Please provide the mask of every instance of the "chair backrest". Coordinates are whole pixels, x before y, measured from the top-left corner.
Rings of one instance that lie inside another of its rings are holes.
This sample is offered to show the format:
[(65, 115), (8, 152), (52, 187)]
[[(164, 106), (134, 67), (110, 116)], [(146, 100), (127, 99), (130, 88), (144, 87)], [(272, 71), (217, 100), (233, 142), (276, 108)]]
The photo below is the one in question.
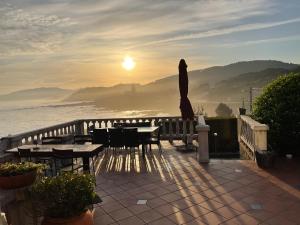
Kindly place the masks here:
[(160, 139), (162, 128), (160, 125), (157, 132), (157, 138), (159, 142), (160, 140)]
[(112, 147), (122, 147), (124, 146), (123, 135), (123, 129), (121, 128), (110, 128), (108, 129), (109, 133), (109, 146)]
[(87, 142), (92, 142), (92, 136), (90, 135), (74, 135), (74, 143), (77, 144), (83, 144)]
[(94, 129), (92, 133), (92, 143), (95, 144), (103, 144), (104, 146), (108, 146), (109, 144), (109, 134), (107, 128), (100, 128), (98, 129)]
[(138, 126), (136, 127), (150, 127), (151, 126), (151, 122), (138, 122), (137, 124)]
[(53, 155), (54, 158), (63, 159), (70, 159), (75, 158), (73, 154), (73, 149), (60, 149), (54, 148), (52, 149)]
[(63, 144), (63, 140), (62, 137), (58, 137), (52, 136), (54, 137), (42, 137), (42, 144)]
[(29, 158), (30, 160), (31, 156), (31, 149), (29, 148), (18, 148), (18, 153), (20, 158)]
[(123, 139), (125, 147), (138, 147), (139, 145), (139, 137), (137, 128), (124, 128), (123, 130), (124, 136), (123, 134)]

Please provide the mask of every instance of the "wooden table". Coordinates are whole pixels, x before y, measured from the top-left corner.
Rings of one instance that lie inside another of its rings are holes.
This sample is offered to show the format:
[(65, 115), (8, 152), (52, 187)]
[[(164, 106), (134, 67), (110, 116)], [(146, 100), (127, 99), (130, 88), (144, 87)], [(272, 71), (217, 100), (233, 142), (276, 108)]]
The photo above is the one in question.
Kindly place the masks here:
[(44, 145), (24, 145), (8, 150), (5, 151), (8, 153), (13, 153), (17, 155), (18, 153), (18, 148), (22, 148), (31, 149), (31, 153), (32, 157), (52, 157), (53, 153), (52, 149), (54, 148), (59, 149), (73, 149), (73, 154), (74, 158), (82, 158), (83, 164), (83, 169), (86, 173), (90, 171), (90, 166), (89, 159), (93, 157), (103, 150), (103, 148), (102, 144), (87, 144), (83, 145), (77, 144), (46, 144)]

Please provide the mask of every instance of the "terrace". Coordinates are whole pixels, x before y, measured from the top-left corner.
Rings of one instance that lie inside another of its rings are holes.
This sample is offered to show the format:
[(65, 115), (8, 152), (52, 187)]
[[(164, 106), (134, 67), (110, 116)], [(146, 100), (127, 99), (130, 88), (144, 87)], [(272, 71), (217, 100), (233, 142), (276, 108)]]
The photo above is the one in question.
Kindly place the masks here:
[[(212, 138), (214, 132), (201, 117), (192, 122), (184, 122), (178, 117), (125, 118), (115, 119), (79, 120), (18, 135), (2, 138), (0, 144), (2, 152), (1, 161), (14, 160), (14, 156), (3, 151), (25, 144), (29, 144), (36, 140), (40, 141), (42, 137), (79, 134), (85, 134), (90, 125), (97, 127), (109, 127), (116, 122), (126, 122), (149, 121), (152, 125), (160, 124), (162, 128), (162, 154), (154, 145), (152, 150), (146, 153), (145, 158), (138, 152), (131, 154), (127, 151), (122, 151), (115, 153), (108, 151), (99, 155), (96, 166), (97, 173), (96, 178), (97, 183), (96, 190), (101, 197), (103, 202), (95, 206), (94, 215), (95, 224), (138, 224), (264, 224), (299, 224), (300, 198), (299, 183), (300, 165), (298, 160), (281, 159), (273, 169), (265, 170), (258, 167), (255, 161), (254, 151), (258, 149), (263, 151), (267, 149), (267, 126), (259, 123), (246, 116), (242, 116), (236, 120), (237, 138), (240, 150), (249, 159), (208, 159), (212, 149), (210, 146), (215, 144)], [(185, 152), (180, 150), (182, 145), (180, 140), (184, 137), (188, 137), (189, 142), (193, 144), (195, 150)], [(15, 197), (16, 193), (0, 192), (2, 206)], [(32, 224), (32, 219), (17, 213), (15, 219), (21, 221), (29, 220), (27, 224)]]

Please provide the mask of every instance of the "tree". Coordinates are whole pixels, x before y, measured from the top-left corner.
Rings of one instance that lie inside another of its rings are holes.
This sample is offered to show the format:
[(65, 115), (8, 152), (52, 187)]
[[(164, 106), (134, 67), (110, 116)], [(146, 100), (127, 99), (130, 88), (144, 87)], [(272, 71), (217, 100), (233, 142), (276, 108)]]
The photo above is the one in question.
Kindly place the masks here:
[(228, 117), (233, 116), (232, 110), (229, 106), (224, 103), (220, 103), (217, 107), (215, 111), (217, 115), (217, 116)]

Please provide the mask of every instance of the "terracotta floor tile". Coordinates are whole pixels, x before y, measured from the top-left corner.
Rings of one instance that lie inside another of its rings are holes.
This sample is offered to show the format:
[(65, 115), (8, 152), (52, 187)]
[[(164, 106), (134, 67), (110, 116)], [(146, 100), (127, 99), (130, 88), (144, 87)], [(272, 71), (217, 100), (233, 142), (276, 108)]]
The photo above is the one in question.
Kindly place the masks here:
[(93, 217), (95, 218), (104, 214), (108, 214), (100, 207), (96, 207), (98, 208), (94, 208), (93, 213)]
[(197, 220), (201, 221), (210, 225), (219, 224), (227, 220), (225, 217), (223, 217), (220, 215), (216, 213), (212, 212), (205, 214), (199, 217)]
[(125, 207), (129, 207), (135, 205), (136, 205), (136, 204), (138, 200), (139, 199), (133, 198), (127, 198), (125, 199), (120, 199), (119, 202)]
[(149, 223), (153, 221), (157, 220), (163, 216), (154, 210), (148, 210), (150, 211), (146, 211), (137, 215), (140, 219), (142, 219), (145, 223)]
[(176, 224), (182, 224), (190, 222), (190, 221), (195, 220), (193, 219), (195, 218), (190, 215), (182, 211), (178, 211), (180, 212), (177, 212), (168, 216), (169, 219), (171, 220)]
[(161, 218), (152, 222), (148, 223), (148, 225), (175, 225), (175, 223), (174, 223), (169, 219), (165, 217)]
[(208, 198), (201, 194), (195, 193), (191, 195), (186, 197), (185, 199), (189, 199), (188, 200), (197, 204), (201, 203), (207, 200), (208, 200)]
[(252, 210), (251, 206), (248, 204), (241, 201), (238, 201), (234, 202), (228, 205), (230, 207), (244, 213), (250, 210)]
[(157, 207), (165, 204), (168, 203), (168, 202), (160, 198), (155, 198), (147, 201), (147, 205), (152, 208), (156, 208)]
[(196, 220), (193, 220), (189, 222), (184, 224), (185, 225), (206, 225), (208, 224), (203, 222), (203, 221), (195, 219)]
[[(176, 141), (172, 144), (163, 140), (162, 144), (164, 149), (163, 154), (159, 154), (156, 145), (151, 152), (147, 153), (144, 161), (137, 151), (135, 155), (124, 152), (116, 155), (100, 155), (101, 160), (100, 171), (96, 178), (98, 184), (96, 190), (101, 196), (103, 203), (95, 205), (95, 225), (108, 224), (131, 224), (138, 223), (164, 224), (181, 223), (198, 224), (217, 224), (221, 222), (225, 225), (254, 224), (260, 223), (280, 225), (299, 224), (300, 200), (300, 190), (297, 188), (299, 184), (300, 163), (295, 161), (295, 167), (291, 167), (291, 160), (280, 169), (276, 163), (276, 168), (269, 170), (259, 169), (254, 161), (244, 160), (231, 160), (211, 159), (209, 164), (199, 164), (194, 153), (183, 153), (176, 151), (174, 145), (180, 142)], [(125, 161), (130, 158), (130, 171), (125, 171), (126, 165), (120, 169), (116, 162)], [(146, 205), (136, 205), (138, 199), (144, 199), (148, 200)], [(251, 205), (260, 203), (263, 209), (252, 209)]]
[(274, 214), (271, 213), (267, 211), (262, 209), (263, 210), (250, 210), (245, 213), (261, 221), (264, 221), (270, 218), (274, 217)]
[(194, 205), (196, 204), (190, 201), (186, 198), (182, 198), (184, 199), (181, 199), (170, 203), (181, 210), (183, 210), (193, 205)]
[(219, 214), (227, 219), (230, 219), (236, 216), (241, 214), (242, 213), (230, 207), (226, 206), (219, 208), (213, 211), (218, 214)]
[(129, 209), (132, 213), (136, 215), (137, 214), (139, 214), (148, 210), (152, 210), (151, 209), (148, 205), (134, 205), (130, 206), (126, 209)]
[(106, 214), (104, 214), (98, 217), (94, 218), (94, 225), (106, 225), (115, 223), (115, 219), (114, 221), (113, 218)]
[(192, 206), (188, 208), (183, 210), (186, 213), (191, 215), (195, 218), (197, 218), (201, 216), (210, 212), (211, 212), (211, 211), (198, 205), (193, 205), (195, 206)]
[(128, 209), (124, 208), (123, 209), (117, 210), (110, 213), (109, 214), (114, 220), (118, 221), (126, 218), (129, 217), (133, 216), (133, 212), (132, 214)]
[(115, 202), (110, 202), (112, 203), (108, 203), (106, 204), (101, 206), (102, 209), (107, 213), (109, 213), (113, 211), (119, 210), (124, 208), (125, 207), (120, 204), (121, 203)]
[(172, 192), (168, 190), (160, 187), (158, 188), (156, 188), (149, 191), (151, 193), (156, 196), (161, 196), (169, 193)]
[(212, 211), (216, 209), (220, 208), (224, 206), (223, 204), (213, 200), (208, 200), (203, 202), (199, 204), (197, 204), (207, 209)]
[(144, 221), (135, 216), (131, 216), (133, 217), (129, 217), (125, 219), (119, 221), (117, 222), (121, 225), (144, 225), (145, 223)]
[(160, 206), (154, 209), (156, 210), (156, 211), (164, 216), (167, 216), (176, 212), (180, 211), (180, 209), (171, 204), (166, 204), (161, 206)]
[(299, 209), (297, 209), (293, 207), (290, 208), (290, 209), (280, 214), (281, 218), (282, 217), (288, 218), (288, 220), (294, 222), (298, 224), (300, 224), (300, 213)]
[(257, 219), (246, 214), (242, 214), (240, 215), (239, 215), (229, 220), (231, 222), (241, 225), (253, 225), (260, 224), (261, 222), (261, 221)]
[(172, 193), (168, 194), (167, 194), (159, 197), (168, 202), (172, 202), (180, 199), (183, 198), (177, 194)]
[(213, 198), (219, 195), (221, 195), (220, 192), (216, 191), (212, 189), (210, 189), (200, 192), (200, 194), (208, 198)]

